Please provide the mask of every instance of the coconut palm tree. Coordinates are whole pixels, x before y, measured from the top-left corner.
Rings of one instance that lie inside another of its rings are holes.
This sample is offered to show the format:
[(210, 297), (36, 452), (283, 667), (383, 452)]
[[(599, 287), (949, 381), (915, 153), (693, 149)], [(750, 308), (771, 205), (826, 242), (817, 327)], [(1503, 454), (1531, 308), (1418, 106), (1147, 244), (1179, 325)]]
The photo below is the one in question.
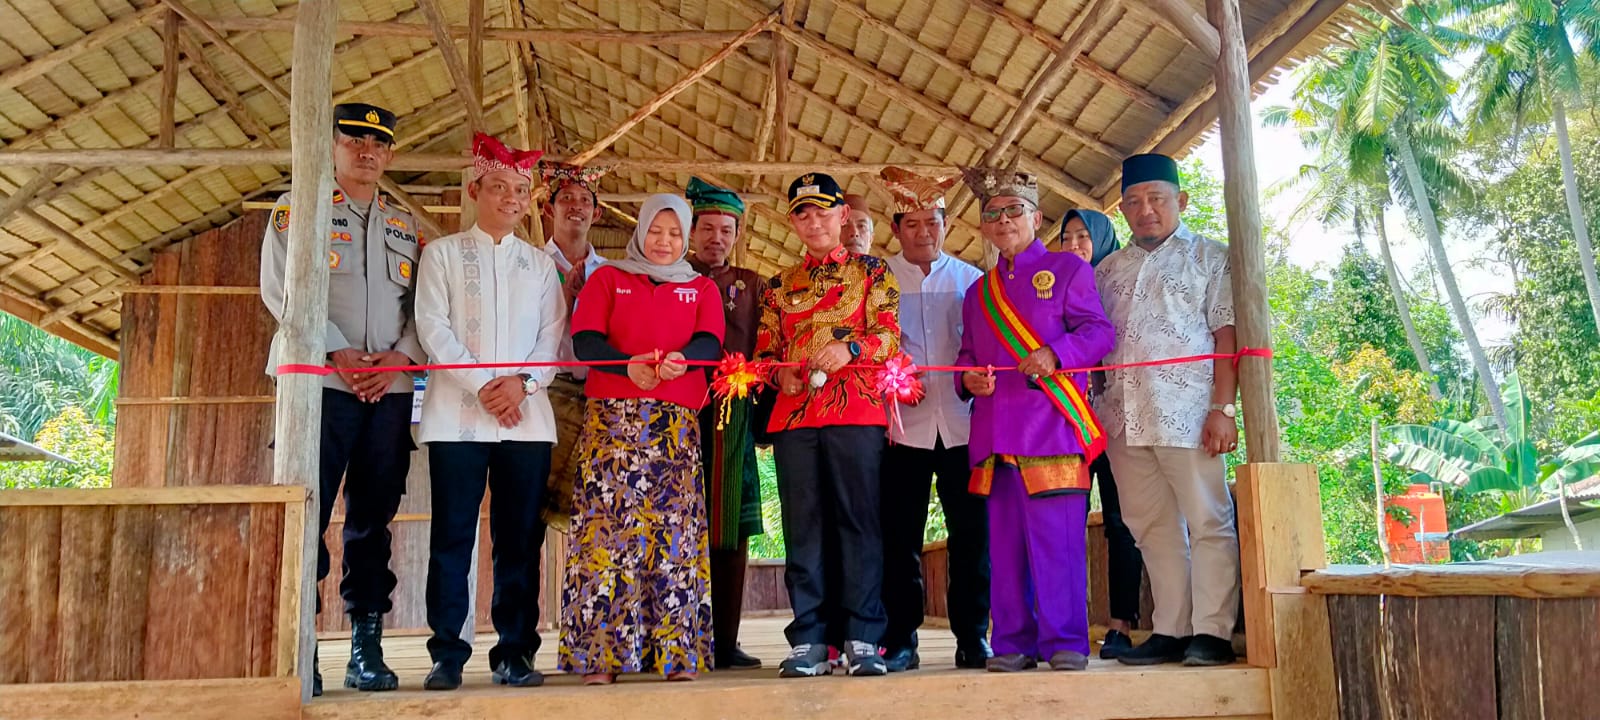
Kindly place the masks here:
[(1600, 6), (1593, 2), (1549, 0), (1458, 0), (1462, 28), (1479, 42), (1477, 58), (1465, 77), (1472, 99), (1469, 114), (1473, 133), (1493, 137), (1504, 133), (1509, 123), (1513, 135), (1529, 126), (1548, 122), (1557, 142), (1569, 218), (1595, 323), (1600, 328), (1600, 278), (1576, 179), (1566, 115), (1569, 104), (1580, 107), (1584, 102), (1579, 70), (1582, 57), (1600, 57)]
[[(1502, 430), (1508, 425), (1498, 386), (1450, 264), (1435, 210), (1435, 199), (1465, 192), (1468, 186), (1450, 164), (1450, 151), (1460, 140), (1449, 128), (1450, 100), (1456, 85), (1443, 67), (1453, 48), (1466, 46), (1467, 37), (1436, 22), (1441, 9), (1431, 4), (1411, 4), (1401, 8), (1396, 15), (1384, 15), (1361, 8), (1368, 26), (1354, 33), (1348, 45), (1335, 48), (1301, 68), (1296, 91), (1296, 124), (1321, 127), (1329, 163), (1337, 163), (1348, 182), (1366, 190), (1375, 220), (1382, 217), (1383, 199), (1392, 197), (1412, 210), (1423, 229), (1443, 288), (1494, 416)], [(1387, 245), (1387, 236), (1380, 236), (1380, 245)]]
[[(1293, 108), (1274, 106), (1266, 109), (1261, 120), (1269, 126), (1295, 124), (1300, 126), (1302, 143), (1319, 154), (1316, 163), (1304, 166), (1275, 191), (1298, 189), (1303, 199), (1291, 214), (1293, 218), (1314, 217), (1324, 228), (1350, 224), (1358, 239), (1365, 243), (1367, 231), (1375, 229), (1388, 285), (1396, 305), (1396, 311), (1419, 371), (1429, 378), (1427, 390), (1431, 399), (1437, 402), (1443, 398), (1426, 349), (1411, 317), (1409, 298), (1394, 259), (1384, 220), (1384, 211), (1392, 203), (1383, 166), (1384, 148), (1380, 138), (1327, 125), (1323, 117), (1304, 106)], [(1306, 105), (1316, 105), (1316, 98), (1305, 98)], [(1438, 186), (1446, 181), (1437, 180), (1432, 184)]]

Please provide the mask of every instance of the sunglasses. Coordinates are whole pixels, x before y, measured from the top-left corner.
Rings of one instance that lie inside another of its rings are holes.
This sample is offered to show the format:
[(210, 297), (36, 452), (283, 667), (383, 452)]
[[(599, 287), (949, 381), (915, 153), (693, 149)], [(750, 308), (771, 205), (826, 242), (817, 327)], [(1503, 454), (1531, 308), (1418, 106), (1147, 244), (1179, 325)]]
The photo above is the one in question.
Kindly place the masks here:
[(980, 218), (982, 223), (991, 223), (999, 221), (1002, 215), (1008, 218), (1015, 219), (1019, 218), (1026, 214), (1033, 212), (1033, 209), (1025, 203), (989, 210), (984, 210), (980, 212)]

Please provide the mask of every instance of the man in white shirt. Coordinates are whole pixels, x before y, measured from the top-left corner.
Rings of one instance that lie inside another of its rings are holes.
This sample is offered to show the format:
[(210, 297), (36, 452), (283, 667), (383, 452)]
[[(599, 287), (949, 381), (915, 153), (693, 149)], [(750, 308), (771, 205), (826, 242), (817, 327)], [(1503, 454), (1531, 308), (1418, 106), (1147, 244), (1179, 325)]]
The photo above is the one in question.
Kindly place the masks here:
[[(921, 571), (923, 539), (934, 475), (948, 530), (949, 580), (946, 597), (951, 628), (957, 638), (956, 667), (982, 669), (991, 653), (987, 644), (989, 604), (988, 521), (984, 498), (968, 493), (970, 466), (968, 455), (970, 404), (958, 396), (948, 374), (937, 374), (924, 383), (926, 398), (916, 406), (899, 406), (900, 424), (890, 423), (891, 443), (885, 452), (880, 477), (884, 559), (883, 601), (889, 618), (883, 641), (886, 663), (891, 673), (918, 667), (916, 631), (923, 621), (925, 591)], [(957, 178), (937, 181), (890, 167), (882, 175), (896, 203), (893, 230), (903, 250), (886, 261), (900, 285), (901, 348), (919, 365), (953, 365), (961, 347), (962, 307), (967, 290), (983, 276), (977, 268), (942, 252), (946, 229), (944, 194)]]
[[(434, 370), (423, 404), (420, 438), (429, 447), (433, 511), (426, 596), (428, 624), (433, 633), (427, 645), (434, 664), (423, 685), (427, 690), (450, 690), (460, 686), (462, 668), (472, 652), (471, 639), (459, 635), (468, 614), (468, 574), (485, 488), (490, 489), (490, 529), (494, 545), (492, 620), (500, 639), (488, 655), (496, 684), (536, 687), (544, 678), (531, 664), (540, 643), (538, 629), (541, 551), (546, 529), (540, 517), (557, 429), (545, 386), (555, 374), (551, 368)], [(433, 241), (423, 251), (418, 281), (417, 320), (421, 342), (435, 364), (550, 362), (556, 360), (560, 339), (566, 336), (567, 317), (555, 262), (512, 234), (530, 208), (534, 166), (540, 153), (513, 151), (481, 133), (474, 138), (474, 177), (467, 190), (478, 205), (478, 221), (471, 229)]]
[[(1124, 518), (1144, 558), (1152, 586), (1154, 634), (1146, 642), (1117, 658), (1125, 664), (1144, 665), (1180, 661), (1187, 665), (1227, 664), (1236, 659), (1230, 642), (1239, 600), (1239, 548), (1222, 455), (1237, 449), (1238, 433), (1235, 419), (1236, 371), (1231, 363), (1209, 361), (1109, 371), (1096, 407), (1109, 439), (1107, 450), (1117, 482)], [(1223, 244), (1194, 235), (1179, 220), (1188, 198), (1180, 189), (1177, 167), (1171, 157), (1136, 155), (1124, 161), (1121, 210), (1131, 226), (1133, 242), (1107, 257), (1097, 268), (1097, 282), (1106, 313), (1116, 330), (1115, 348), (1105, 361), (1114, 364), (1235, 351), (1236, 342), (1227, 250)]]

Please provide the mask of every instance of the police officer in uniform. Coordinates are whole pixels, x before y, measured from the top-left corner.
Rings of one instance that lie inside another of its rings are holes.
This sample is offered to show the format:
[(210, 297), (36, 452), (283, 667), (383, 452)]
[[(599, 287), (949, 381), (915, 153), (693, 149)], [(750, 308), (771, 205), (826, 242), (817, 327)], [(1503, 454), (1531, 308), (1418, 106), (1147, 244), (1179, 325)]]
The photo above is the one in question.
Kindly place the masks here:
[[(405, 489), (413, 443), (410, 425), (413, 397), (412, 377), (405, 372), (363, 373), (347, 371), (367, 367), (419, 364), (426, 360), (416, 332), (413, 311), (415, 269), (421, 241), (413, 215), (389, 203), (376, 188), (393, 156), (395, 114), (368, 104), (348, 103), (334, 107), (334, 188), (327, 254), (330, 275), (325, 350), (328, 365), (337, 371), (324, 379), (320, 463), (320, 529), (326, 531), (342, 478), (345, 503), (343, 571), (339, 589), (352, 625), (352, 647), (344, 686), (364, 691), (395, 690), (399, 679), (384, 663), (381, 646), (382, 616), (392, 608), (391, 594), (398, 580), (389, 567), (392, 540), (389, 528)], [(285, 306), (284, 278), (290, 211), (288, 193), (278, 200), (262, 244), (261, 287), (263, 302), (280, 322)], [(331, 568), (326, 544), (319, 549), (318, 578), (323, 579)], [(280, 336), (274, 338), (268, 373), (276, 369)], [(322, 693), (320, 672), (315, 677), (314, 694)]]

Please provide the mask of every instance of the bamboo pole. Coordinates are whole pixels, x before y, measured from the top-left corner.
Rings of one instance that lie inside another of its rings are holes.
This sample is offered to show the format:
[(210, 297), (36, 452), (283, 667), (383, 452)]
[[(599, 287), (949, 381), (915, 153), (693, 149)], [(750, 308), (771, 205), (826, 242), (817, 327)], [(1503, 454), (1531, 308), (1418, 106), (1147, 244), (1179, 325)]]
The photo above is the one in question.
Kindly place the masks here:
[(600, 139), (568, 161), (579, 166), (586, 164), (612, 145), (618, 139), (718, 65), (756, 35), (772, 27), (780, 18), (780, 12), (772, 12), (756, 22), (731, 42), (658, 95), (645, 103), (621, 123)]
[(1220, 55), (1221, 41), (1217, 29), (1210, 24), (1202, 14), (1198, 12), (1185, 0), (1138, 0), (1151, 10), (1150, 16), (1166, 20), (1157, 22), (1175, 30), (1180, 38), (1184, 39), (1198, 50), (1209, 60), (1214, 60)]
[(221, 102), (227, 113), (248, 133), (263, 145), (269, 147), (278, 147), (271, 133), (271, 129), (251, 112), (244, 99), (220, 73), (201, 50), (203, 44), (186, 31), (179, 34), (184, 53), (190, 62), (189, 68), (196, 79), (205, 89)]
[[(468, 7), (467, 74), (472, 90), (472, 97), (479, 100), (479, 106), (484, 95), (483, 48), (484, 13), (484, 0), (468, 0)], [(448, 37), (448, 28), (445, 33)]]
[(469, 126), (473, 132), (483, 132), (485, 128), (484, 118), (481, 105), (481, 97), (472, 91), (476, 85), (470, 77), (451, 36), (444, 15), (436, 0), (418, 0), (418, 6), (423, 12), (432, 31), (437, 46), (457, 93), (466, 109)]
[(239, 295), (256, 296), (260, 294), (260, 288), (256, 286), (219, 286), (197, 285), (130, 285), (115, 288), (114, 292), (126, 295), (131, 294), (178, 295)]
[(0, 91), (12, 89), (24, 82), (37, 78), (91, 51), (102, 48), (140, 28), (152, 24), (166, 12), (157, 4), (120, 18), (64, 47), (0, 73)]
[[(1081, 53), (1074, 60), (1075, 66), (1107, 86), (1123, 94), (1133, 101), (1163, 114), (1171, 112), (1173, 104), (1148, 89), (1135, 84)], [(1064, 41), (1045, 32), (1030, 21), (993, 0), (968, 0), (971, 6), (1001, 20), (1023, 35), (1030, 37), (1052, 52), (1058, 52)]]
[(35, 176), (8, 197), (0, 202), (0, 226), (4, 225), (17, 211), (27, 206), (40, 191), (65, 169), (63, 165), (50, 165), (40, 169)]
[[(483, 40), (494, 42), (558, 43), (569, 44), (588, 43), (649, 46), (668, 45), (722, 46), (738, 36), (738, 31), (660, 31), (600, 30), (588, 28), (483, 27)], [(341, 21), (335, 34), (395, 38), (436, 38), (430, 25), (404, 22), (375, 22)], [(251, 17), (213, 17), (204, 19), (213, 27), (225, 31), (268, 32), (293, 32), (293, 18)], [(468, 26), (453, 25), (445, 29), (452, 38), (465, 38), (472, 33)]]
[[(1238, 347), (1271, 348), (1271, 321), (1265, 286), (1265, 265), (1250, 108), (1251, 96), (1247, 52), (1239, 11), (1239, 0), (1207, 0), (1208, 14), (1220, 33), (1222, 50), (1216, 70), (1225, 197), (1230, 240), (1229, 250)], [(1243, 357), (1238, 363), (1238, 383), (1242, 402), (1248, 461), (1252, 463), (1276, 463), (1280, 456), (1278, 422), (1274, 399), (1271, 358)]]
[[(179, 0), (161, 0), (164, 4), (191, 24), (202, 36), (218, 46), (221, 50), (235, 58), (247, 73), (271, 94), (285, 104), (290, 102), (289, 96), (273, 78), (229, 42), (227, 38)], [(327, 40), (331, 51), (333, 39), (331, 35)]]
[(160, 114), (158, 134), (158, 147), (172, 149), (175, 145), (175, 111), (177, 88), (179, 79), (181, 18), (176, 12), (169, 9), (165, 14), (162, 27), (163, 64), (161, 69), (162, 85), (159, 103)]
[[(331, 84), (332, 52), (337, 16), (336, 0), (302, 0), (298, 8), (294, 38), (291, 112), (292, 176), (297, 179), (290, 203), (299, 210), (291, 214), (285, 273), (286, 303), (279, 328), (281, 363), (321, 364), (325, 352), (324, 335), (327, 319), (328, 273), (324, 243), (331, 216), (331, 196), (333, 191)], [(315, 631), (316, 563), (319, 535), (319, 472), (321, 401), (321, 379), (314, 375), (296, 374), (279, 377), (275, 416), (274, 485), (305, 485), (307, 493), (300, 590), (300, 628), (296, 667), (302, 684), (301, 702), (310, 702), (316, 636)]]

